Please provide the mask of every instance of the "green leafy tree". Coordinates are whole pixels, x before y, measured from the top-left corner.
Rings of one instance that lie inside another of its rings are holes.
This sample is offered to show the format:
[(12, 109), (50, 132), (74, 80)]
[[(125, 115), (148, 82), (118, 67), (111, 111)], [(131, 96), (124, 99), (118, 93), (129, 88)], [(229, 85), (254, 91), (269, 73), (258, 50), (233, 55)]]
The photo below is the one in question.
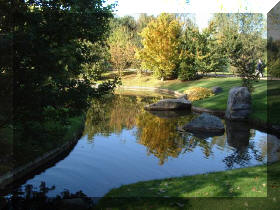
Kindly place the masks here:
[(190, 24), (188, 25), (187, 25), (182, 38), (181, 45), (180, 43), (181, 49), (180, 60), (181, 62), (179, 68), (179, 73), (178, 78), (181, 80), (189, 80), (196, 79), (197, 77), (196, 55), (197, 51), (197, 37), (199, 36), (199, 32), (198, 27), (197, 28), (194, 24)]
[(84, 41), (80, 44), (85, 47), (87, 52), (85, 54), (88, 58), (87, 62), (82, 64), (83, 71), (81, 75), (85, 77), (89, 80), (93, 82), (101, 79), (103, 73), (107, 72), (112, 69), (111, 60), (111, 56), (109, 50), (109, 48), (105, 42), (97, 42), (93, 43), (89, 41)]
[(135, 68), (139, 66), (138, 61), (135, 57), (136, 48), (140, 45), (139, 35), (137, 33), (137, 24), (133, 17), (129, 16), (124, 16), (126, 17), (112, 19), (110, 25), (111, 29), (110, 37), (109, 35), (108, 42), (110, 49), (111, 61), (115, 69), (119, 71), (119, 76), (123, 70), (127, 68)]
[(215, 36), (216, 32), (216, 28), (210, 23), (208, 27), (201, 32), (197, 33), (196, 40), (196, 51), (195, 64), (199, 72), (202, 72), (203, 74), (211, 72), (222, 71), (225, 69), (227, 62), (226, 56), (225, 55), (223, 46), (219, 45), (219, 43), (216, 37)]
[(120, 76), (122, 71), (126, 68), (131, 67), (131, 66), (135, 61), (134, 59), (136, 47), (134, 43), (132, 41), (133, 33), (129, 32), (127, 28), (123, 26), (118, 26), (118, 27), (114, 29), (108, 40), (108, 42), (110, 47), (111, 61), (112, 62), (115, 69), (118, 70)]
[[(92, 88), (90, 79), (95, 77), (89, 75), (84, 69), (84, 65), (93, 61), (89, 54), (92, 48), (81, 43), (81, 40), (94, 44), (106, 40), (106, 33), (109, 28), (109, 20), (112, 16), (112, 6), (103, 7), (103, 1), (90, 0), (72, 1), (37, 0), (39, 1), (1, 1), (1, 32), (0, 47), (1, 57), (5, 55), (8, 60), (0, 65), (1, 72), (12, 79), (14, 105), (13, 110), (13, 122), (17, 130), (16, 137), (20, 136), (28, 139), (32, 134), (35, 140), (42, 139), (48, 134), (53, 135), (46, 131), (46, 127), (40, 126), (40, 123), (47, 119), (50, 109), (59, 114), (59, 121), (54, 123), (60, 123), (64, 126), (69, 117), (79, 114), (89, 105), (89, 98), (101, 95), (112, 90), (115, 84), (114, 81), (105, 83), (98, 89)], [(41, 133), (45, 134), (38, 138)], [(10, 47), (10, 50), (4, 51)]]
[(247, 86), (251, 91), (252, 89), (253, 82), (257, 80), (255, 72), (257, 59), (261, 58), (264, 62), (265, 58), (266, 50), (265, 45), (265, 41), (263, 37), (265, 29), (265, 24), (264, 19), (262, 14), (251, 14), (247, 13), (241, 14), (235, 13), (237, 14), (218, 14), (214, 15), (212, 22), (216, 27), (218, 31), (216, 35), (218, 42), (226, 49), (225, 53), (230, 62), (231, 66), (235, 67), (237, 74), (242, 78), (243, 82), (243, 86)]

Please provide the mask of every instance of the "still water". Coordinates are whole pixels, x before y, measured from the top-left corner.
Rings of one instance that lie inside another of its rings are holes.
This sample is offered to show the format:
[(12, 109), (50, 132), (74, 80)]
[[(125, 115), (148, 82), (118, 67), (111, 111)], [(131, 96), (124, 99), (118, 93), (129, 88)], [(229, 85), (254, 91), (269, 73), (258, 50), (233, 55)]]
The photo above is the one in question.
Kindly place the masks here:
[(111, 189), (126, 184), (155, 179), (196, 174), (214, 171), (219, 171), (262, 164), (266, 163), (268, 159), (279, 159), (279, 153), (267, 154), (267, 147), (280, 148), (277, 138), (251, 128), (248, 124), (240, 123), (231, 123), (225, 122), (226, 130), (223, 136), (206, 137), (202, 134), (198, 136), (187, 133), (177, 131), (177, 127), (190, 121), (198, 115), (193, 113), (161, 112), (155, 112), (151, 113), (143, 109), (144, 105), (151, 103), (163, 98), (163, 96), (148, 96), (117, 95), (98, 101), (93, 101), (92, 105), (88, 111), (83, 135), (69, 155), (49, 168), (25, 182), (22, 186), (33, 185), (34, 189), (39, 188), (41, 181), (45, 182), (48, 187), (55, 186), (47, 195), (55, 196), (66, 189), (73, 193), (82, 190), (88, 197), (102, 197)]

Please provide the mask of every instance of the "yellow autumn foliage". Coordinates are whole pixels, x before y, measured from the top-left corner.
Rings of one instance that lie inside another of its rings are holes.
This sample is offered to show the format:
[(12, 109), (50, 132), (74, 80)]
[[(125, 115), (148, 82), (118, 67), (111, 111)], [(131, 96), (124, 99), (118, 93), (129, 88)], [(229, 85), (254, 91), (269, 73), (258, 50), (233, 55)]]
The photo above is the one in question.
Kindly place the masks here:
[(171, 78), (175, 76), (176, 72), (176, 68), (179, 64), (180, 46), (180, 38), (182, 30), (179, 20), (172, 14), (163, 13), (154, 20), (149, 23), (146, 28), (144, 28), (140, 34), (142, 40), (143, 48), (136, 50), (136, 58), (140, 60), (142, 68), (152, 70), (154, 74), (157, 78)]
[(195, 101), (203, 99), (211, 96), (214, 95), (211, 89), (206, 88), (202, 87), (192, 87), (184, 91), (185, 94), (187, 94), (188, 100), (193, 101)]

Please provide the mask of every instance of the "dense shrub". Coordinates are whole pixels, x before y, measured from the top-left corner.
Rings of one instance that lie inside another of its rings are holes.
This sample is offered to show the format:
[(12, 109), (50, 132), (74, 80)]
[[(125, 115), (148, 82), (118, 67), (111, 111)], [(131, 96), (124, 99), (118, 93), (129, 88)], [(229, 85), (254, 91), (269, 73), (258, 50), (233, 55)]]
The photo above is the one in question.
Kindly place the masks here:
[(179, 71), (178, 78), (179, 79), (183, 81), (188, 80), (192, 80), (197, 79), (197, 72), (194, 66), (189, 66), (186, 62), (182, 62), (179, 67)]
[(195, 101), (209, 97), (213, 95), (214, 95), (212, 91), (213, 90), (207, 89), (209, 88), (197, 87), (192, 87), (184, 91), (185, 94), (187, 94), (188, 100), (193, 101)]

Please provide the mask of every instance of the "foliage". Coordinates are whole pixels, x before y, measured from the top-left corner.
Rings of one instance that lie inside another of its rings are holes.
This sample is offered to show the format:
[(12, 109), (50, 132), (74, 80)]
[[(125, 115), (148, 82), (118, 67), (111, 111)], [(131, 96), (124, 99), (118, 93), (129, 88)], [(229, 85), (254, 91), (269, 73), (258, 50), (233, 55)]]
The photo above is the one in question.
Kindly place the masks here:
[(216, 36), (220, 44), (226, 50), (226, 54), (232, 66), (236, 67), (236, 71), (239, 76), (244, 80), (242, 85), (248, 87), (251, 91), (253, 86), (253, 82), (257, 80), (257, 77), (255, 73), (257, 59), (261, 58), (265, 62), (265, 40), (262, 38), (265, 30), (264, 23), (264, 19), (262, 14), (237, 14), (215, 14), (212, 23), (217, 28), (218, 32)]
[(178, 56), (180, 52), (179, 47), (179, 38), (181, 34), (181, 27), (179, 21), (172, 15), (163, 13), (154, 20), (150, 22), (147, 26), (141, 33), (143, 48), (137, 51), (136, 57), (141, 60), (143, 69), (148, 69), (153, 71), (155, 77), (160, 78), (168, 79), (172, 78), (176, 78), (178, 74), (179, 60)]
[[(81, 129), (83, 111), (88, 107), (90, 98), (99, 97), (113, 90), (118, 79), (105, 82), (97, 88), (93, 88), (94, 82), (103, 70), (103, 65), (108, 61), (102, 56), (106, 54), (106, 50), (103, 46), (109, 27), (109, 20), (112, 16), (112, 5), (103, 6), (104, 1), (98, 0), (68, 1), (39, 0), (37, 1), (0, 1), (1, 10), (0, 23), (0, 43), (1, 104), (0, 109), (8, 113), (12, 111), (8, 120), (5, 115), (0, 114), (0, 118), (4, 118), (5, 127), (11, 128), (13, 132), (13, 146), (15, 166), (26, 163), (54, 148), (59, 146), (67, 141), (72, 140), (77, 128)], [(2, 109), (2, 98), (7, 98), (4, 104), (9, 105), (9, 109)], [(72, 133), (66, 138), (65, 136), (68, 132)], [(74, 124), (71, 120), (77, 118)], [(6, 85), (2, 90), (2, 84)]]
[(85, 53), (85, 57), (86, 55), (88, 60), (87, 62), (82, 64), (83, 73), (82, 74), (86, 79), (91, 81), (93, 82), (98, 80), (101, 79), (101, 75), (106, 72), (107, 72), (112, 69), (111, 62), (110, 64), (110, 59), (111, 59), (108, 46), (106, 46), (106, 43), (98, 42), (93, 43), (89, 41), (84, 41), (80, 44), (85, 46), (84, 48), (87, 52)]
[[(248, 45), (250, 44), (245, 45), (244, 40), (242, 40), (242, 36), (238, 35), (240, 36), (234, 38), (234, 42), (232, 47), (231, 56), (231, 64), (237, 68), (237, 73), (242, 79), (242, 86), (248, 87), (248, 88), (251, 92), (253, 89), (253, 82), (257, 81), (258, 77), (256, 73), (256, 59), (257, 61), (256, 53), (256, 49), (255, 45)], [(252, 36), (251, 39), (253, 38)]]
[[(84, 70), (83, 66), (90, 64), (95, 56), (91, 55), (93, 47), (86, 44), (82, 44), (80, 40), (86, 41), (83, 43), (96, 43), (105, 39), (105, 35), (108, 28), (109, 18), (112, 17), (111, 6), (103, 7), (103, 1), (98, 1), (88, 0), (77, 2), (47, 1), (29, 1), (23, 2), (17, 1), (13, 4), (3, 3), (7, 8), (6, 13), (6, 18), (1, 20), (1, 31), (3, 39), (0, 40), (5, 43), (3, 46), (9, 46), (9, 42), (13, 41), (13, 62), (12, 69), (2, 65), (0, 69), (5, 69), (5, 74), (13, 74), (15, 106), (14, 105), (15, 119), (24, 122), (27, 120), (43, 120), (42, 110), (48, 106), (52, 106), (57, 109), (68, 108), (72, 113), (80, 111), (88, 106), (87, 99), (89, 96), (98, 95), (97, 91), (92, 88), (89, 80), (89, 76), (94, 79), (88, 72)], [(11, 17), (16, 17), (9, 23)], [(13, 37), (12, 41), (9, 37)]]
[(207, 98), (214, 95), (211, 89), (206, 88), (202, 87), (191, 87), (184, 91), (187, 95), (188, 100), (193, 101), (195, 101)]
[(198, 28), (191, 24), (193, 22), (190, 22), (189, 26), (188, 24), (185, 31), (184, 32), (180, 45), (181, 49), (180, 60), (181, 62), (179, 68), (179, 73), (178, 78), (181, 80), (190, 80), (195, 79), (197, 78), (197, 74), (196, 55), (197, 51), (196, 47), (197, 43), (196, 43), (199, 33)]
[(197, 71), (204, 73), (220, 71), (224, 71), (227, 65), (228, 61), (224, 52), (225, 50), (222, 45), (219, 45), (219, 42), (216, 37), (216, 30), (215, 25), (211, 24), (205, 29), (201, 32), (199, 32), (198, 28), (190, 19), (187, 24), (182, 38), (181, 47), (182, 51), (180, 56), (181, 62), (179, 74), (179, 80), (188, 80), (197, 78)]
[(111, 61), (114, 66), (115, 69), (119, 71), (119, 75), (126, 68), (132, 67), (133, 66), (137, 66), (138, 62), (135, 57), (135, 52), (139, 41), (136, 39), (139, 39), (136, 33), (136, 23), (132, 17), (127, 16), (127, 17), (115, 19), (111, 20), (111, 33), (108, 39), (108, 43), (110, 47)]
[(179, 72), (178, 79), (182, 80), (180, 81), (192, 80), (197, 79), (198, 75), (197, 74), (197, 70), (196, 72), (195, 66), (191, 66), (189, 65), (184, 61), (183, 60), (180, 64), (179, 68)]
[(152, 21), (156, 19), (155, 17), (151, 15), (152, 16), (145, 14), (147, 13), (141, 13), (137, 21), (137, 30), (140, 34), (144, 28), (147, 27), (148, 24)]

